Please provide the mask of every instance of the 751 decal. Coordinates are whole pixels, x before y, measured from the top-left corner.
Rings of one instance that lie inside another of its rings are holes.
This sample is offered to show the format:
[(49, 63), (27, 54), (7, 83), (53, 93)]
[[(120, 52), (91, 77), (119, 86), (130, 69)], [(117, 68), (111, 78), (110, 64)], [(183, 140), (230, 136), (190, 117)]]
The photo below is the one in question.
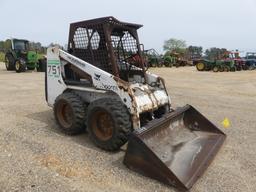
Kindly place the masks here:
[(60, 65), (60, 61), (56, 60), (49, 60), (47, 66), (47, 75), (51, 77), (58, 78), (60, 77), (61, 72)]

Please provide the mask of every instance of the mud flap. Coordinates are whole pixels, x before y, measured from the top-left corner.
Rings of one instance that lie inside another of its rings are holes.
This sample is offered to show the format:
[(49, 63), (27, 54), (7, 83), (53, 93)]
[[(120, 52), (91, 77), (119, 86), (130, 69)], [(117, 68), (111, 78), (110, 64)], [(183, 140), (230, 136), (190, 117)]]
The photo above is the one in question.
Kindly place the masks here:
[(191, 188), (196, 181), (204, 172), (211, 162), (223, 143), (226, 137), (226, 135), (189, 104), (170, 113), (159, 119), (156, 119), (151, 122), (145, 127), (133, 132), (130, 138), (123, 163), (129, 168), (144, 175), (160, 181), (168, 185), (174, 186), (181, 190), (186, 191)]

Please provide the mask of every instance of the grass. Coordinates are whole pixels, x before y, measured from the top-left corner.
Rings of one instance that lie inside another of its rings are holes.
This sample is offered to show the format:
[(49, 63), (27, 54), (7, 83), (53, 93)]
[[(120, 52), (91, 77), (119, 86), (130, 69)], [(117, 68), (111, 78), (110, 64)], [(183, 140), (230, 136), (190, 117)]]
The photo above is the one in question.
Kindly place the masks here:
[(5, 54), (2, 52), (0, 52), (0, 62), (4, 62)]

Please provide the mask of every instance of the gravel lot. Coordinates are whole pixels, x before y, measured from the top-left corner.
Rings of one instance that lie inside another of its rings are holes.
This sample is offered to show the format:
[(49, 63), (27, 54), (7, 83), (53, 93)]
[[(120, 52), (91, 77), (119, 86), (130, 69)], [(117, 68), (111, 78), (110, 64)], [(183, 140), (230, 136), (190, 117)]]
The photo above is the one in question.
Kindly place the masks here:
[[(66, 136), (57, 129), (51, 108), (47, 106), (44, 97), (44, 73), (28, 72), (19, 74), (5, 70), (3, 63), (0, 63), (0, 191), (37, 191), (48, 192), (83, 191), (89, 192), (93, 191), (130, 192), (135, 191), (152, 192), (170, 192), (176, 190), (158, 182), (142, 176), (127, 169), (122, 163), (124, 151), (116, 153), (109, 153), (96, 148), (90, 141), (86, 133), (78, 136)], [(195, 107), (228, 135), (227, 140), (213, 162), (204, 174), (193, 187), (192, 192), (256, 192), (256, 71), (246, 71), (231, 73), (198, 72), (192, 67), (166, 69), (162, 68), (151, 70), (164, 77), (171, 96), (174, 108), (189, 103)], [(221, 123), (226, 116), (231, 122), (231, 127), (225, 129)]]

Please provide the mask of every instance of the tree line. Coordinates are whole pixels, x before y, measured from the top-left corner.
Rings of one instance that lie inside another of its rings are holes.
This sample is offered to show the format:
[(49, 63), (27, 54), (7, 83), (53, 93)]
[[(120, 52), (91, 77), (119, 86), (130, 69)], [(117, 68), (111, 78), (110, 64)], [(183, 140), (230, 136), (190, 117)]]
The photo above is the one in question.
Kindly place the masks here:
[(223, 58), (227, 52), (228, 50), (225, 48), (220, 48), (214, 47), (207, 49), (204, 52), (202, 46), (191, 46), (193, 45), (187, 46), (186, 41), (179, 39), (171, 38), (171, 39), (164, 41), (163, 50), (164, 48), (165, 54), (166, 55), (170, 55), (171, 53), (175, 53), (179, 54), (185, 58), (189, 60), (197, 59), (199, 58), (203, 58), (211, 60), (214, 60)]
[[(219, 59), (223, 57), (227, 51), (227, 49), (225, 48), (220, 48), (214, 47), (207, 49), (204, 52), (202, 46), (187, 46), (186, 41), (179, 39), (171, 38), (171, 39), (164, 41), (163, 50), (164, 48), (165, 54), (165, 55), (169, 55), (172, 53), (176, 53), (189, 60), (197, 59), (199, 58), (203, 58), (211, 60)], [(35, 50), (40, 53), (45, 54), (48, 47), (54, 46), (57, 45), (63, 49), (63, 46), (61, 46), (55, 43), (52, 43), (48, 46), (44, 46), (39, 42), (34, 42), (32, 41), (28, 43), (31, 50)], [(11, 47), (11, 41), (12, 40), (8, 39), (4, 41), (0, 41), (0, 52), (7, 52)]]

